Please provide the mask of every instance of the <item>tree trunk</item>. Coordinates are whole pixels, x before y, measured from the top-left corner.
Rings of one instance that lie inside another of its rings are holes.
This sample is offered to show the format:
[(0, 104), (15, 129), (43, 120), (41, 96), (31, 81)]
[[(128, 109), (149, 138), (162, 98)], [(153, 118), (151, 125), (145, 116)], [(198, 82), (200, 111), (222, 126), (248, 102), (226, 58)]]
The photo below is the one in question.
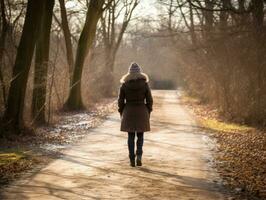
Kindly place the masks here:
[(72, 110), (82, 109), (84, 108), (82, 100), (81, 91), (81, 79), (83, 68), (84, 63), (87, 53), (88, 55), (89, 48), (92, 44), (95, 36), (97, 25), (97, 23), (102, 14), (103, 10), (103, 8), (104, 0), (91, 0), (89, 4), (89, 7), (87, 13), (85, 24), (81, 33), (78, 43), (76, 58), (72, 79), (71, 78), (70, 93), (68, 99), (65, 105), (65, 108)]
[(104, 70), (102, 73), (101, 79), (105, 82), (102, 85), (101, 91), (104, 96), (106, 97), (110, 97), (114, 96), (115, 87), (115, 82), (113, 73), (114, 69), (114, 65), (115, 61), (116, 53), (113, 49), (105, 49), (105, 61), (106, 61)]
[(36, 124), (45, 124), (45, 112), (46, 108), (45, 104), (46, 100), (47, 73), (49, 64), (49, 58), (50, 36), (50, 32), (52, 20), (53, 10), (54, 4), (54, 0), (47, 0), (44, 9), (44, 15), (43, 15), (40, 29), (40, 33), (36, 43), (35, 64), (34, 83), (32, 103), (32, 113), (33, 119)]
[(223, 34), (224, 33), (227, 31), (227, 23), (229, 15), (228, 11), (225, 10), (229, 9), (230, 5), (230, 0), (222, 0), (222, 11), (220, 11), (220, 30)]
[(66, 48), (67, 56), (67, 60), (69, 67), (69, 74), (71, 78), (72, 76), (74, 62), (73, 49), (71, 39), (71, 34), (69, 28), (67, 17), (67, 14), (65, 6), (65, 0), (59, 0), (60, 6), (61, 15), (62, 23), (61, 23), (64, 35)]
[(3, 59), (5, 47), (6, 38), (8, 30), (8, 23), (6, 17), (5, 4), (4, 0), (1, 0), (1, 5), (0, 3), (1, 9), (2, 26), (1, 28), (0, 45), (0, 81), (2, 92), (3, 97), (3, 101), (6, 108), (7, 101), (6, 103), (6, 88), (4, 80), (3, 67)]
[(24, 100), (29, 71), (31, 64), (33, 54), (36, 41), (38, 34), (39, 26), (41, 22), (42, 13), (45, 1), (28, 0), (27, 9), (25, 20), (21, 37), (17, 51), (16, 59), (14, 64), (12, 77), (13, 77), (10, 87), (9, 92), (7, 103), (7, 108), (4, 114), (4, 121), (7, 126), (17, 133), (19, 133), (20, 128), (24, 125), (23, 122), (23, 114)]
[(212, 34), (213, 34), (212, 32), (214, 20), (214, 12), (212, 11), (214, 6), (214, 4), (212, 0), (205, 0), (205, 4), (206, 10), (203, 11), (204, 15), (205, 22), (204, 29), (204, 37), (208, 43), (209, 42), (212, 40)]
[(172, 27), (173, 29), (172, 25), (172, 21), (173, 15), (174, 13), (172, 9), (173, 9), (173, 0), (170, 0), (170, 3), (168, 13), (168, 30), (171, 31), (172, 31)]
[(193, 9), (191, 3), (189, 3), (189, 11), (190, 21), (190, 25), (189, 29), (191, 41), (193, 46), (197, 46), (197, 39), (195, 31), (194, 16)]
[(253, 9), (252, 13), (253, 17), (254, 34), (255, 46), (256, 60), (255, 64), (256, 64), (254, 72), (256, 73), (254, 82), (256, 83), (255, 96), (254, 115), (254, 119), (258, 122), (264, 121), (263, 120), (263, 112), (262, 105), (263, 85), (264, 71), (265, 71), (263, 63), (264, 63), (264, 49), (265, 49), (263, 40), (264, 34), (263, 24), (264, 16), (264, 5), (262, 0), (254, 0), (252, 1), (253, 5)]

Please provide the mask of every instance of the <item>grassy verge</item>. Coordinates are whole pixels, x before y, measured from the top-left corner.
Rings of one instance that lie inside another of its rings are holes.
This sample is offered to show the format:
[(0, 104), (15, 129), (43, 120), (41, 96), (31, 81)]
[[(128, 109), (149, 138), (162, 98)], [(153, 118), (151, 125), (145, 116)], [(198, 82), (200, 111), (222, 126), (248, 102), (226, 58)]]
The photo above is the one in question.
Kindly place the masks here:
[(225, 120), (220, 117), (218, 111), (208, 105), (201, 104), (197, 99), (184, 95), (181, 100), (181, 101), (190, 108), (198, 119), (198, 123), (205, 129), (212, 133), (211, 136), (216, 138), (217, 144), (217, 151), (215, 154), (215, 165), (224, 181), (239, 197), (239, 199), (266, 199), (266, 131), (257, 129), (256, 127), (250, 127), (245, 125), (232, 123)]

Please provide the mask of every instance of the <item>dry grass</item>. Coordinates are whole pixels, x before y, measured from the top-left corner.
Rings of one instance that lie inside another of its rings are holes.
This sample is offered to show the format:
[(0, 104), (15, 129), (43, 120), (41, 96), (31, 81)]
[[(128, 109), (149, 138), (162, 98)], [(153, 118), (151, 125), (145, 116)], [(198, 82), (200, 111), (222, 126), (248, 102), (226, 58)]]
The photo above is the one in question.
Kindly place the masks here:
[(23, 152), (15, 151), (10, 151), (12, 152), (8, 151), (10, 152), (0, 152), (0, 166), (1, 166), (12, 163), (17, 162), (18, 162), (23, 159), (25, 158), (25, 154)]
[(233, 123), (219, 121), (216, 119), (202, 118), (200, 119), (199, 120), (200, 124), (204, 127), (208, 129), (210, 129), (214, 131), (229, 133), (241, 132), (245, 132), (254, 130), (254, 128), (244, 125), (237, 124)]

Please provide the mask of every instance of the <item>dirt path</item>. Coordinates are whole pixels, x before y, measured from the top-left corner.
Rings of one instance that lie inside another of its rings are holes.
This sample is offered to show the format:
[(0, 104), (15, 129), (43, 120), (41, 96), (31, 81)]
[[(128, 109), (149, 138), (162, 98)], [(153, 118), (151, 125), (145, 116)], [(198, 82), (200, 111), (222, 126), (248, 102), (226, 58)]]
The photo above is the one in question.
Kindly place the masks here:
[(65, 150), (62, 157), (54, 161), (44, 168), (39, 172), (24, 180), (17, 181), (4, 191), (4, 199), (15, 199), (19, 200), (26, 199), (46, 200), (57, 199), (69, 199), (73, 200), (84, 199), (149, 199), (208, 200), (226, 199), (216, 183), (219, 180), (216, 174), (209, 165), (209, 161), (211, 157), (209, 148), (206, 143), (206, 137), (197, 128), (194, 121), (184, 108), (179, 104), (174, 91), (153, 91), (154, 98), (156, 103), (152, 117), (152, 133), (145, 133), (143, 167), (131, 168), (128, 163), (128, 156), (126, 138), (126, 134), (118, 131), (120, 123), (119, 115), (115, 113), (109, 116), (107, 120), (99, 127), (91, 130), (89, 134), (81, 141), (69, 149)]

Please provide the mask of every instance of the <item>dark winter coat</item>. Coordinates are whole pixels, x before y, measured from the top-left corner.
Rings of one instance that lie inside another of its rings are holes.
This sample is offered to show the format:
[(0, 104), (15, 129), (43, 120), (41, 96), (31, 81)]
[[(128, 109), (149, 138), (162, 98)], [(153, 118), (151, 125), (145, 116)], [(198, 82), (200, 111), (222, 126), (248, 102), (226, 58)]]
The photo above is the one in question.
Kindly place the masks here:
[(128, 132), (145, 132), (150, 131), (150, 114), (152, 110), (153, 100), (150, 89), (148, 83), (149, 80), (147, 75), (143, 73), (131, 73), (125, 75), (121, 80), (122, 85), (120, 87), (118, 102), (119, 111), (121, 115), (121, 131)]

